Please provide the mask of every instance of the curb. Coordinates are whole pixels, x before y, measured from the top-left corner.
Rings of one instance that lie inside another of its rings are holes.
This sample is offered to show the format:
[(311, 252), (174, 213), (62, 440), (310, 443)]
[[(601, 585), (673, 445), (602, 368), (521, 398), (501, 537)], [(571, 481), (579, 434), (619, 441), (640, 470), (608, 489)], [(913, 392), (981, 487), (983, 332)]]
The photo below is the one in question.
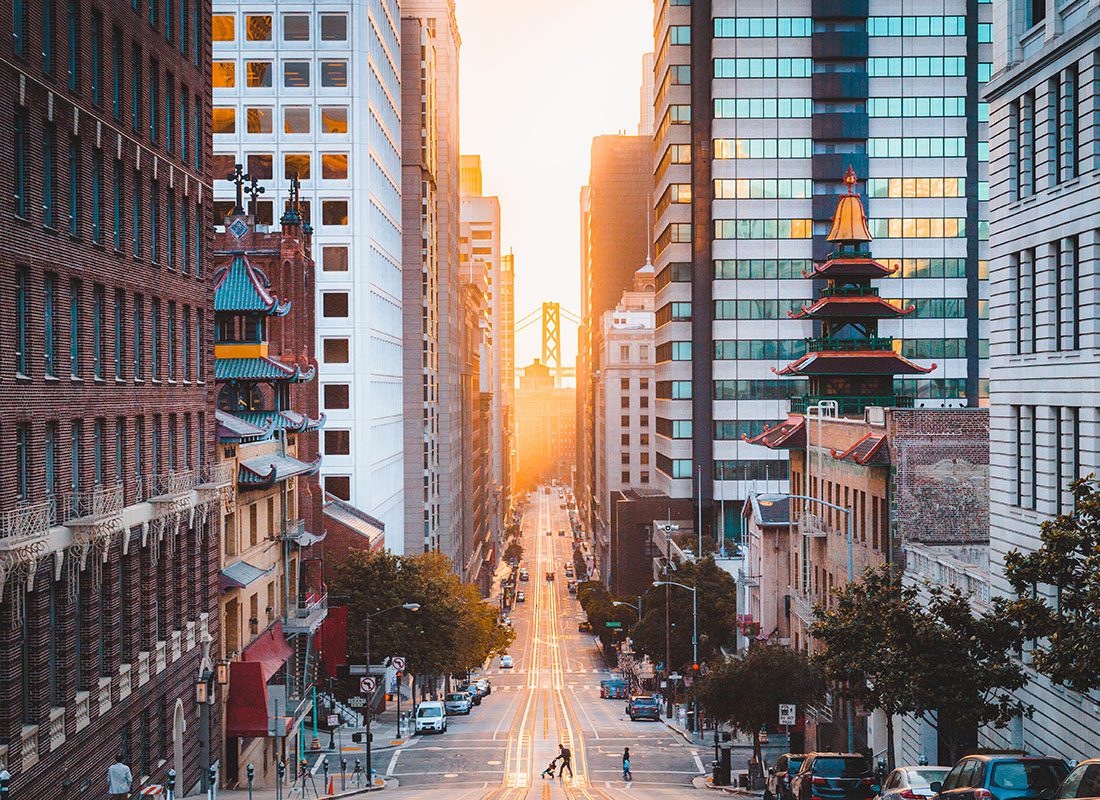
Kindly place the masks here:
[(687, 743), (692, 745), (701, 747), (706, 745), (699, 742), (695, 741), (687, 731), (672, 723), (663, 717), (660, 719), (664, 725), (683, 739)]

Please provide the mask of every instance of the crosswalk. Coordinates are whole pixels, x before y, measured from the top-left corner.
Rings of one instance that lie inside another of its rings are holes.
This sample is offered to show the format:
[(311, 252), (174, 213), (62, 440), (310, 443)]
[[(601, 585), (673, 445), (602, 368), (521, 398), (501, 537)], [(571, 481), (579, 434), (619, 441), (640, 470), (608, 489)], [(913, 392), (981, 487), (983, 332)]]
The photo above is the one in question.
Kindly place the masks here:
[[(602, 668), (573, 668), (573, 669), (563, 669), (564, 674), (609, 674), (609, 670)], [(518, 674), (514, 670), (493, 668), (481, 670), (478, 674), (480, 676), (510, 676)]]

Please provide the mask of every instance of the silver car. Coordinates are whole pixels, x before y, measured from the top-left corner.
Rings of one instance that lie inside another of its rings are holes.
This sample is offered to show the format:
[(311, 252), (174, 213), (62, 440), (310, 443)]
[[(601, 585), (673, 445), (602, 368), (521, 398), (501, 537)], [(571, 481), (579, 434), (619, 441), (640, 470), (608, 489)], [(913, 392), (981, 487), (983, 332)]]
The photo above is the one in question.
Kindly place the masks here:
[(930, 787), (933, 782), (942, 783), (951, 768), (936, 766), (904, 766), (895, 769), (889, 774), (884, 782), (879, 796), (880, 800), (930, 800), (937, 792)]

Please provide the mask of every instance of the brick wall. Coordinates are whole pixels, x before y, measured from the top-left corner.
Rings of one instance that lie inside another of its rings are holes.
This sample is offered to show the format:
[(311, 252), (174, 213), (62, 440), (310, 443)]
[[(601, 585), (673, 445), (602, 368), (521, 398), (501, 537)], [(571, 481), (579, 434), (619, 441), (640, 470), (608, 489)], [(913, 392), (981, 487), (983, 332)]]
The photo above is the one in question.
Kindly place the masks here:
[(888, 412), (887, 422), (893, 477), (892, 519), (897, 542), (913, 541), (934, 544), (985, 543), (989, 536), (989, 414), (987, 409), (893, 409)]

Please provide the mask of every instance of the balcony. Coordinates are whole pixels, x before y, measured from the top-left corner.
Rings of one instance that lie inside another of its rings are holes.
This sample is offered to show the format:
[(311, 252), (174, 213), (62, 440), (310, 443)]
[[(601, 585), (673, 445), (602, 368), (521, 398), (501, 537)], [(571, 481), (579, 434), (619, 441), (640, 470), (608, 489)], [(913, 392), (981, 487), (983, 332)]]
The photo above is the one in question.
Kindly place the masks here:
[(146, 494), (148, 501), (154, 503), (173, 503), (179, 498), (189, 494), (196, 484), (196, 474), (194, 470), (181, 470), (147, 476), (148, 484)]
[(860, 396), (823, 395), (821, 396), (795, 396), (791, 398), (791, 413), (805, 414), (807, 408), (821, 401), (835, 401), (838, 405), (838, 413), (843, 416), (860, 415), (864, 409), (871, 406), (899, 408), (913, 408), (913, 398), (896, 395)]
[(308, 595), (293, 601), (289, 603), (283, 622), (284, 633), (288, 636), (302, 634), (313, 635), (327, 616), (328, 602), (328, 597), (327, 593), (323, 595)]
[[(44, 552), (49, 531), (56, 518), (56, 502), (51, 498), (40, 502), (22, 505), (0, 514), (0, 551), (5, 561), (24, 562), (28, 557), (32, 559)], [(0, 590), (4, 583), (0, 578)]]
[(221, 498), (223, 512), (228, 510), (234, 502), (233, 463), (227, 461), (204, 465), (199, 472), (195, 488), (198, 494), (197, 505), (202, 506), (211, 505)]
[(822, 538), (827, 536), (828, 532), (822, 519), (815, 514), (808, 512), (804, 512), (798, 521), (798, 526), (799, 530), (802, 535), (817, 538)]
[(59, 517), (72, 532), (72, 540), (83, 565), (92, 549), (107, 550), (113, 535), (122, 531), (124, 527), (122, 513), (125, 506), (124, 486), (121, 482), (106, 486), (96, 486), (84, 492), (75, 492), (62, 498)]
[(806, 340), (807, 352), (845, 352), (868, 351), (893, 351), (894, 339), (890, 337), (872, 337), (856, 339), (839, 339), (828, 337), (812, 338)]

